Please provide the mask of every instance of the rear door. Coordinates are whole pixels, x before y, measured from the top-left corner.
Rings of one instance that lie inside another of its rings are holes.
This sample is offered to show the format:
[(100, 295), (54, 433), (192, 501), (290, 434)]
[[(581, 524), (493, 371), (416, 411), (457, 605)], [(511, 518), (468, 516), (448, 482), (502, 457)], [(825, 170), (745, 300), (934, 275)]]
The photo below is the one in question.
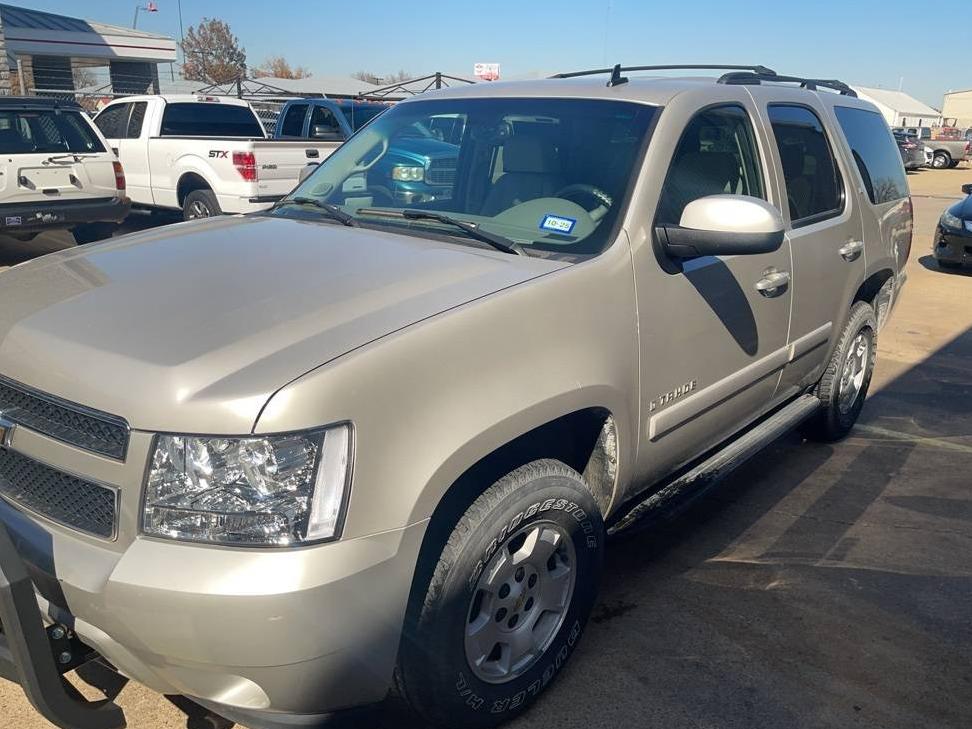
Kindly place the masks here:
[(24, 107), (3, 109), (0, 113), (0, 201), (4, 204), (27, 204), (115, 197), (116, 189), (113, 165), (114, 158), (80, 110)]
[(789, 336), (790, 361), (780, 381), (780, 394), (792, 394), (817, 380), (822, 372), (832, 344), (842, 329), (857, 287), (864, 277), (865, 263), (862, 223), (854, 187), (854, 171), (845, 165), (845, 155), (835, 153), (836, 133), (829, 114), (814, 94), (799, 90), (780, 97), (779, 91), (760, 87), (750, 87), (766, 123), (772, 131), (774, 162), (786, 199), (783, 209), (792, 256), (792, 311)]

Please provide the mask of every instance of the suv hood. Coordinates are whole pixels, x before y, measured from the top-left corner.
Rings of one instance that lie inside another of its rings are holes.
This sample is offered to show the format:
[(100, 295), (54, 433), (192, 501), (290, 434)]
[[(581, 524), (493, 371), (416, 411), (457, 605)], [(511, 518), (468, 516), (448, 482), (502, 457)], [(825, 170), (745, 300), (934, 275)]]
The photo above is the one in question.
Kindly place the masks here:
[(26, 263), (0, 275), (0, 374), (58, 397), (126, 418), (134, 429), (225, 434), (250, 432), (260, 411), (273, 392), (303, 374), (355, 348), (437, 313), (568, 265), (561, 262), (513, 256), (469, 246), (334, 224), (265, 217), (223, 217), (151, 230), (87, 248), (72, 249)]

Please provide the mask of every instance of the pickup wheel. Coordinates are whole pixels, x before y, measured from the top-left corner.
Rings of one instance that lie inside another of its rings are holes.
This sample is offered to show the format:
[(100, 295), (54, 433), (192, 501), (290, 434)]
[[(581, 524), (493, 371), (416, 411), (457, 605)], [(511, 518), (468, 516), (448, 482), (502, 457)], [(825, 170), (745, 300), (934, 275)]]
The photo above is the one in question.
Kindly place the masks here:
[(823, 408), (804, 427), (805, 434), (812, 439), (831, 442), (844, 438), (856, 422), (863, 406), (872, 376), (875, 359), (877, 339), (876, 334), (877, 328), (875, 315), (871, 305), (865, 302), (858, 302), (852, 307), (849, 319), (828, 365), (816, 388), (816, 393), (823, 403)]
[(577, 644), (595, 601), (602, 565), (605, 534), (601, 513), (581, 475), (558, 461), (538, 460), (514, 470), (487, 489), (460, 517), (425, 583), (416, 585), (408, 613), (396, 675), (402, 696), (419, 715), (436, 725), (480, 728), (498, 725), (523, 711), (562, 669)]
[(934, 156), (932, 162), (932, 167), (938, 169), (943, 169), (949, 167), (952, 161), (950, 155), (946, 152), (942, 151), (934, 152)]
[(183, 212), (184, 220), (191, 220), (222, 215), (222, 211), (215, 195), (212, 190), (206, 189), (198, 189), (192, 191), (186, 196), (183, 206)]

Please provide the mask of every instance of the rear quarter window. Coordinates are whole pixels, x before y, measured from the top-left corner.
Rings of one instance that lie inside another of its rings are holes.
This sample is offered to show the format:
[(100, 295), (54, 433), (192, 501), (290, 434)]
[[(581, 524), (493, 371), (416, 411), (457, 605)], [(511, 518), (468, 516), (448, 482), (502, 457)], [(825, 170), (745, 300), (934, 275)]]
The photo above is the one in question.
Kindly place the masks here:
[(264, 133), (255, 115), (249, 107), (211, 102), (168, 103), (164, 110), (161, 128), (161, 136), (193, 136), (263, 138)]
[(880, 204), (901, 199), (909, 194), (907, 181), (898, 148), (882, 116), (878, 112), (843, 106), (835, 106), (835, 114), (853, 155), (869, 197), (873, 204)]

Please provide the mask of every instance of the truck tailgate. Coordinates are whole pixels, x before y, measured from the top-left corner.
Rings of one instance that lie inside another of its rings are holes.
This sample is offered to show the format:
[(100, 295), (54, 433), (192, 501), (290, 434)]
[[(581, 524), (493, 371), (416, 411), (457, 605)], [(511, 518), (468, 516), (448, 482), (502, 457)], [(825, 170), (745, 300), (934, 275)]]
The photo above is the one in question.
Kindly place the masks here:
[(290, 192), (298, 183), (301, 170), (308, 164), (317, 164), (324, 160), (340, 146), (340, 142), (297, 141), (281, 140), (267, 140), (253, 143), (260, 195), (284, 195)]

